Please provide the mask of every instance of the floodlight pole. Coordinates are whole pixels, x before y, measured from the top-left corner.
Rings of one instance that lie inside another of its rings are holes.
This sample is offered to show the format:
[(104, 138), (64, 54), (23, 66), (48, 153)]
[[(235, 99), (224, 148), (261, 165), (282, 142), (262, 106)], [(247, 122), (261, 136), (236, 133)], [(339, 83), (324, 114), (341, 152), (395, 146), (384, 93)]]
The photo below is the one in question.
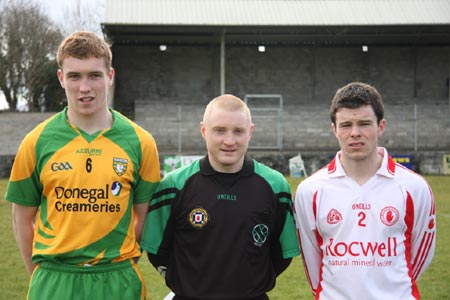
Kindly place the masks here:
[(226, 29), (223, 29), (221, 33), (220, 50), (220, 93), (222, 96), (225, 92), (225, 33)]

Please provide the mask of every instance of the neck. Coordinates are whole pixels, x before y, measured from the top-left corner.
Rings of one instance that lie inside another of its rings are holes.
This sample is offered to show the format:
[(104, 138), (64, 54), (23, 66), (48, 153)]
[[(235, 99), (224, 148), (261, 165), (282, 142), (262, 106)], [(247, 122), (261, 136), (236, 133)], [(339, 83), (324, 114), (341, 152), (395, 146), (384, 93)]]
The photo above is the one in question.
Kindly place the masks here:
[(373, 155), (363, 160), (358, 160), (346, 159), (345, 157), (341, 157), (341, 162), (344, 168), (347, 175), (354, 180), (360, 185), (362, 185), (375, 175), (378, 170), (381, 166), (382, 161), (384, 157), (378, 151), (374, 151)]
[(221, 173), (236, 173), (243, 169), (244, 159), (246, 157), (242, 157), (238, 162), (231, 164), (226, 164), (219, 162), (214, 159), (211, 158), (214, 156), (209, 155), (209, 162), (214, 171)]
[(72, 113), (70, 109), (67, 112), (67, 118), (69, 122), (82, 130), (87, 133), (90, 134), (112, 127), (113, 120), (111, 112), (107, 108), (97, 113), (96, 112), (95, 116), (91, 115), (87, 115), (77, 114)]

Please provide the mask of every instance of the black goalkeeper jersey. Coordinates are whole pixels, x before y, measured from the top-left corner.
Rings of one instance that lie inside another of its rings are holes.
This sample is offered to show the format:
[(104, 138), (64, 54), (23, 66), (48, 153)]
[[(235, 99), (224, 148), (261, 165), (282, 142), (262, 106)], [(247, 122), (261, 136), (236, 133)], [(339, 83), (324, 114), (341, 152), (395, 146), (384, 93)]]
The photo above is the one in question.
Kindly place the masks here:
[(246, 158), (242, 170), (234, 174), (218, 173), (212, 169), (207, 156), (190, 165), (167, 174), (160, 184), (152, 199), (149, 212), (145, 223), (141, 247), (162, 262), (161, 266), (166, 266), (166, 284), (177, 295), (197, 299), (249, 299), (261, 296), (274, 287), (276, 278), (276, 264), (299, 254), (297, 235), (293, 218), (290, 186), (282, 174), (254, 160)]

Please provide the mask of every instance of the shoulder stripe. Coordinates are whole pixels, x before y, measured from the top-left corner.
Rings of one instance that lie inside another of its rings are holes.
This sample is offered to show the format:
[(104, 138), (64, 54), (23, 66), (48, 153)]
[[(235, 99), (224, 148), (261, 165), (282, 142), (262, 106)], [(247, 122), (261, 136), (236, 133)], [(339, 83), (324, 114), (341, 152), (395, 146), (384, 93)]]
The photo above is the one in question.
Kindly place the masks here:
[(155, 204), (149, 206), (148, 212), (154, 211), (157, 210), (162, 207), (170, 204), (170, 200), (172, 199), (166, 199), (164, 200), (159, 202)]
[(279, 200), (279, 202), (284, 202), (291, 203), (292, 199), (292, 197), (290, 193), (286, 192), (281, 192), (277, 194), (276, 195)]
[(434, 238), (435, 232), (429, 233), (431, 232), (425, 232), (422, 238), (420, 247), (414, 262), (413, 265), (413, 279), (417, 279), (426, 261), (426, 259), (429, 255)]
[(157, 192), (153, 194), (151, 200), (149, 208), (149, 212), (156, 210), (166, 205), (169, 205), (173, 199), (175, 199), (179, 193), (179, 190), (175, 188), (168, 188)]
[(154, 193), (152, 196), (152, 200), (155, 200), (169, 194), (176, 194), (180, 191), (176, 188), (168, 188), (164, 189)]

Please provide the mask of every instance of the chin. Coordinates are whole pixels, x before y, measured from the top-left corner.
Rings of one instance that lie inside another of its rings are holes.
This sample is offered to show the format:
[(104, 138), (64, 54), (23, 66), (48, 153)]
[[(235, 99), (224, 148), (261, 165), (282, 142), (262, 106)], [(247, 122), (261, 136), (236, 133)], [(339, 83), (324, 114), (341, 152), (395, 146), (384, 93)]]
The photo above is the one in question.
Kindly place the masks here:
[(221, 160), (220, 158), (220, 163), (225, 166), (228, 166), (236, 164), (237, 160), (233, 158), (232, 159), (228, 158), (222, 158)]

